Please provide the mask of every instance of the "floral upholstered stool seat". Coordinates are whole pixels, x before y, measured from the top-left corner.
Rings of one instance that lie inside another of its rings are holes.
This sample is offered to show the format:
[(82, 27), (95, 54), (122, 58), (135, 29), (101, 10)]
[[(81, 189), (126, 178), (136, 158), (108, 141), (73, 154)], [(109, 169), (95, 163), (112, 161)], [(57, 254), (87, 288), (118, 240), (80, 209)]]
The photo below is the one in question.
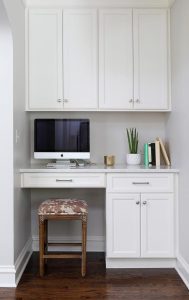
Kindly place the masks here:
[[(38, 209), (39, 223), (39, 241), (40, 263), (40, 276), (44, 276), (44, 272), (45, 262), (47, 259), (60, 258), (81, 258), (82, 263), (81, 266), (81, 273), (84, 278), (86, 271), (86, 244), (87, 226), (87, 222), (88, 208), (87, 204), (84, 200), (66, 199), (50, 199), (45, 201), (40, 205)], [(82, 243), (48, 243), (48, 220), (81, 220), (82, 226)], [(78, 246), (82, 248), (82, 254), (73, 254), (75, 253), (66, 254), (63, 252), (61, 252), (54, 254), (52, 252), (48, 252), (48, 246)]]

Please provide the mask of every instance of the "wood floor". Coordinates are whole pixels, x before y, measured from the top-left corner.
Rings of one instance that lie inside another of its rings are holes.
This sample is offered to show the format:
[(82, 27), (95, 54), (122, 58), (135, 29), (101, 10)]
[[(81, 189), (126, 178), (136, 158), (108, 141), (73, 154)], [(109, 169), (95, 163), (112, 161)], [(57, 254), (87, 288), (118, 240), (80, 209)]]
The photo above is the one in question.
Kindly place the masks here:
[(174, 269), (126, 269), (122, 270), (118, 269), (105, 270), (104, 253), (88, 253), (87, 274), (86, 278), (82, 278), (80, 274), (80, 261), (72, 260), (55, 260), (49, 261), (45, 278), (39, 278), (38, 265), (38, 253), (33, 253), (31, 258), (19, 284), (17, 288), (0, 288), (0, 300), (47, 300), (90, 299), (101, 300), (99, 299), (116, 300), (122, 299), (127, 300), (182, 300), (189, 299), (189, 292)]

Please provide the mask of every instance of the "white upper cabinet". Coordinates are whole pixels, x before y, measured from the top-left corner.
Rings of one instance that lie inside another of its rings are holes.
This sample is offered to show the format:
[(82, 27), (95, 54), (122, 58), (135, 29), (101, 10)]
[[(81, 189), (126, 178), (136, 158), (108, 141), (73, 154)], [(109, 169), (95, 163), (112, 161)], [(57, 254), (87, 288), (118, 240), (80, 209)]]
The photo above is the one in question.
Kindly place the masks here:
[(73, 10), (63, 10), (63, 49), (64, 81), (64, 107), (72, 109), (94, 109), (98, 107), (97, 88), (97, 14), (96, 10), (82, 10), (77, 9)]
[(157, 8), (153, 9), (102, 8), (103, 9), (75, 8), (63, 8), (57, 9), (49, 8), (29, 8), (26, 14), (26, 88), (27, 110), (97, 110), (128, 111), (133, 110), (150, 111), (165, 111), (170, 110), (170, 68), (169, 61), (170, 57), (169, 44), (169, 10)]
[(28, 35), (29, 37), (27, 46), (28, 48), (28, 58), (26, 62), (28, 62), (27, 99), (28, 99), (27, 108), (30, 110), (42, 110), (47, 109), (52, 110), (61, 108), (62, 104), (60, 101), (62, 98), (62, 30), (62, 15), (61, 10), (50, 9), (30, 9), (28, 19)]
[(99, 85), (99, 92), (100, 108), (119, 109), (132, 109), (133, 105), (132, 101), (133, 97), (133, 56), (132, 33), (132, 9), (107, 9), (103, 10), (100, 10), (99, 27), (100, 28), (99, 35)]
[(168, 58), (168, 14), (166, 9), (135, 9), (133, 13), (134, 51), (134, 108), (137, 110), (165, 110), (169, 108), (169, 88), (168, 73), (169, 69)]
[(122, 9), (109, 9), (100, 11), (100, 62), (99, 66), (100, 70), (99, 84), (100, 105), (100, 109), (136, 110), (166, 110), (170, 109), (169, 81), (169, 60), (168, 11), (165, 9), (136, 9), (132, 10)]
[(28, 93), (27, 91), (28, 104), (27, 108), (30, 110), (64, 110), (98, 109), (97, 70), (97, 13), (95, 9), (78, 9), (74, 10), (70, 9), (61, 10), (47, 9), (29, 9), (28, 32)]

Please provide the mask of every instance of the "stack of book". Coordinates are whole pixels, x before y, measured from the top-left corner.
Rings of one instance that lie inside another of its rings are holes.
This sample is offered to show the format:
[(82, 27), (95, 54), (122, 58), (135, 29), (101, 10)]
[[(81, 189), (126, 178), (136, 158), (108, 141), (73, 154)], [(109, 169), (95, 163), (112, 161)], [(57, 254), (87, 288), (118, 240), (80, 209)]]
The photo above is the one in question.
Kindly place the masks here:
[(170, 163), (170, 161), (163, 143), (161, 139), (162, 138), (158, 138), (152, 143), (148, 143), (144, 144), (144, 165), (147, 166), (160, 166), (161, 162), (161, 153), (166, 165), (168, 166), (172, 165)]

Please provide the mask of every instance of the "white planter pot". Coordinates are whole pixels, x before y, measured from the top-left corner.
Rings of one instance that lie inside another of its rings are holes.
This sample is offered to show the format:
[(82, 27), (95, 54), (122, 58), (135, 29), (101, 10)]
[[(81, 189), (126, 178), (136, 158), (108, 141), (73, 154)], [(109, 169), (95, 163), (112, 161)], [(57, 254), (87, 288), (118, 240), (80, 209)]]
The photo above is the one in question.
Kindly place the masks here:
[(127, 154), (126, 159), (128, 165), (139, 165), (141, 162), (141, 154)]

